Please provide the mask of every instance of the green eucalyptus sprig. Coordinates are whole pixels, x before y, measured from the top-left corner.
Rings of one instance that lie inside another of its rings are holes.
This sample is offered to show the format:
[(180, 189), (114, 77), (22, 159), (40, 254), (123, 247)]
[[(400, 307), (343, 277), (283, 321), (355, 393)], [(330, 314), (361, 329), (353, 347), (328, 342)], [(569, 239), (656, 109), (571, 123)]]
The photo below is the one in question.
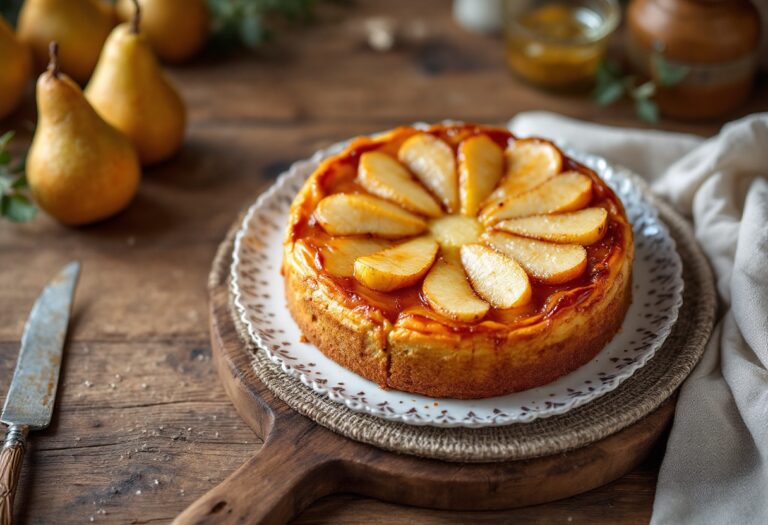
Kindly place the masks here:
[[(215, 48), (227, 50), (239, 46), (255, 49), (274, 36), (278, 26), (285, 23), (305, 23), (313, 20), (317, 5), (330, 0), (207, 0), (211, 14), (212, 44)], [(0, 14), (14, 24), (23, 0), (0, 0)], [(346, 0), (331, 0), (343, 3)]]
[(653, 81), (640, 82), (636, 75), (625, 74), (617, 63), (606, 60), (603, 60), (598, 66), (596, 73), (596, 82), (593, 97), (594, 102), (601, 106), (608, 106), (626, 95), (634, 102), (635, 112), (640, 119), (651, 123), (658, 123), (659, 115), (658, 107), (652, 97), (655, 93), (657, 87)]
[(37, 210), (29, 195), (28, 185), (25, 173), (25, 165), (24, 160), (14, 160), (7, 147), (14, 134), (13, 130), (0, 135), (0, 216), (13, 222), (25, 222), (31, 220), (35, 215)]
[(643, 81), (636, 75), (625, 73), (617, 63), (609, 60), (604, 60), (598, 65), (593, 99), (598, 105), (605, 106), (612, 104), (623, 96), (627, 96), (633, 101), (636, 114), (641, 120), (651, 123), (657, 123), (659, 119), (659, 110), (654, 98), (658, 87), (671, 87), (680, 83), (689, 72), (689, 68), (671, 63), (659, 54), (654, 54), (651, 59), (652, 80)]
[(224, 49), (241, 46), (251, 49), (255, 49), (274, 36), (274, 24), (278, 22), (305, 23), (313, 19), (316, 7), (320, 0), (208, 0), (212, 18), (213, 44), (220, 49)]

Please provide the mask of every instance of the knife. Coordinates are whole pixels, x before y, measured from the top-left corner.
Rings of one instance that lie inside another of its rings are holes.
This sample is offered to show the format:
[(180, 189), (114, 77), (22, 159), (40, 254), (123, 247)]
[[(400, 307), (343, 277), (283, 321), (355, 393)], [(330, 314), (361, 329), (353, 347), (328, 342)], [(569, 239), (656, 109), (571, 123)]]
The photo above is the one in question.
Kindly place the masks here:
[(80, 271), (80, 262), (74, 261), (65, 266), (46, 286), (34, 304), (23, 332), (18, 360), (9, 391), (5, 401), (0, 421), (9, 426), (0, 455), (0, 525), (10, 525), (13, 514), (13, 502), (25, 451), (25, 441), (28, 431), (47, 428), (51, 420), (67, 328), (75, 289)]

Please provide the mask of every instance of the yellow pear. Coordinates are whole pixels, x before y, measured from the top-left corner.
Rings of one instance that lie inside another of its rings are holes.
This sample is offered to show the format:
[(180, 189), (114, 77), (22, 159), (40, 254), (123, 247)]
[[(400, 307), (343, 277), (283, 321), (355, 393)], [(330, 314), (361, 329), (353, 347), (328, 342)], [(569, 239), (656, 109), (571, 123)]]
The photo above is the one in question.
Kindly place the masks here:
[(86, 96), (93, 106), (106, 121), (126, 135), (134, 145), (143, 165), (153, 164), (167, 159), (177, 151), (183, 141), (186, 122), (186, 112), (181, 97), (162, 71), (144, 35), (139, 32), (139, 10), (131, 24), (122, 24), (115, 28), (106, 43), (94, 74), (86, 89)]
[(25, 0), (19, 15), (17, 30), (20, 39), (29, 45), (32, 50), (38, 70), (43, 70), (48, 60), (48, 46), (51, 41), (57, 41), (61, 46), (61, 55), (59, 61), (61, 68), (80, 84), (87, 82), (98, 60), (100, 51), (113, 26), (113, 18), (106, 9), (95, 0)]
[[(191, 58), (200, 51), (207, 41), (210, 28), (210, 18), (206, 0), (139, 0), (142, 11), (142, 32), (145, 33), (154, 51), (162, 61), (170, 63), (183, 63)], [(134, 11), (133, 0), (118, 0), (116, 7), (119, 18), (126, 22), (132, 19)]]
[(136, 193), (140, 178), (140, 168), (137, 156), (130, 142), (118, 131), (105, 122), (91, 106), (76, 83), (58, 70), (56, 45), (51, 43), (51, 63), (47, 71), (40, 76), (37, 83), (38, 124), (27, 160), (27, 177), (34, 197), (41, 208), (64, 224), (80, 225), (105, 219), (126, 207)]
[(16, 108), (22, 97), (31, 74), (31, 57), (28, 48), (17, 39), (12, 29), (1, 16), (0, 19), (0, 62), (2, 69), (0, 73), (0, 119), (12, 112)]

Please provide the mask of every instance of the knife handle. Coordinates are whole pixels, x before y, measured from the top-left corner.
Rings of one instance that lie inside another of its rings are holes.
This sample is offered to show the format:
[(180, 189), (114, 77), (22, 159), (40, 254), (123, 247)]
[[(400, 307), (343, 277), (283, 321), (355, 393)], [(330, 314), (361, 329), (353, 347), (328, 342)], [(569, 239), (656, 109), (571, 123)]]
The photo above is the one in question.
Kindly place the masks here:
[(11, 525), (13, 516), (13, 505), (16, 488), (19, 480), (26, 446), (25, 442), (28, 430), (27, 425), (12, 425), (8, 428), (3, 446), (0, 452), (0, 525)]

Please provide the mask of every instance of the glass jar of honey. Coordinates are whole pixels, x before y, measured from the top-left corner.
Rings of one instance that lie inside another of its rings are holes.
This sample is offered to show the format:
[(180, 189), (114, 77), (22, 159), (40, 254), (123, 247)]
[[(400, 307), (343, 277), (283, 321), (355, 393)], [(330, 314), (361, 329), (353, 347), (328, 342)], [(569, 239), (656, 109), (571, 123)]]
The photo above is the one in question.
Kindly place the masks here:
[(570, 90), (588, 87), (592, 85), (597, 66), (604, 56), (609, 38), (619, 24), (621, 13), (617, 0), (508, 0), (506, 4), (506, 54), (508, 65), (515, 74), (527, 81), (542, 87), (561, 90)]

